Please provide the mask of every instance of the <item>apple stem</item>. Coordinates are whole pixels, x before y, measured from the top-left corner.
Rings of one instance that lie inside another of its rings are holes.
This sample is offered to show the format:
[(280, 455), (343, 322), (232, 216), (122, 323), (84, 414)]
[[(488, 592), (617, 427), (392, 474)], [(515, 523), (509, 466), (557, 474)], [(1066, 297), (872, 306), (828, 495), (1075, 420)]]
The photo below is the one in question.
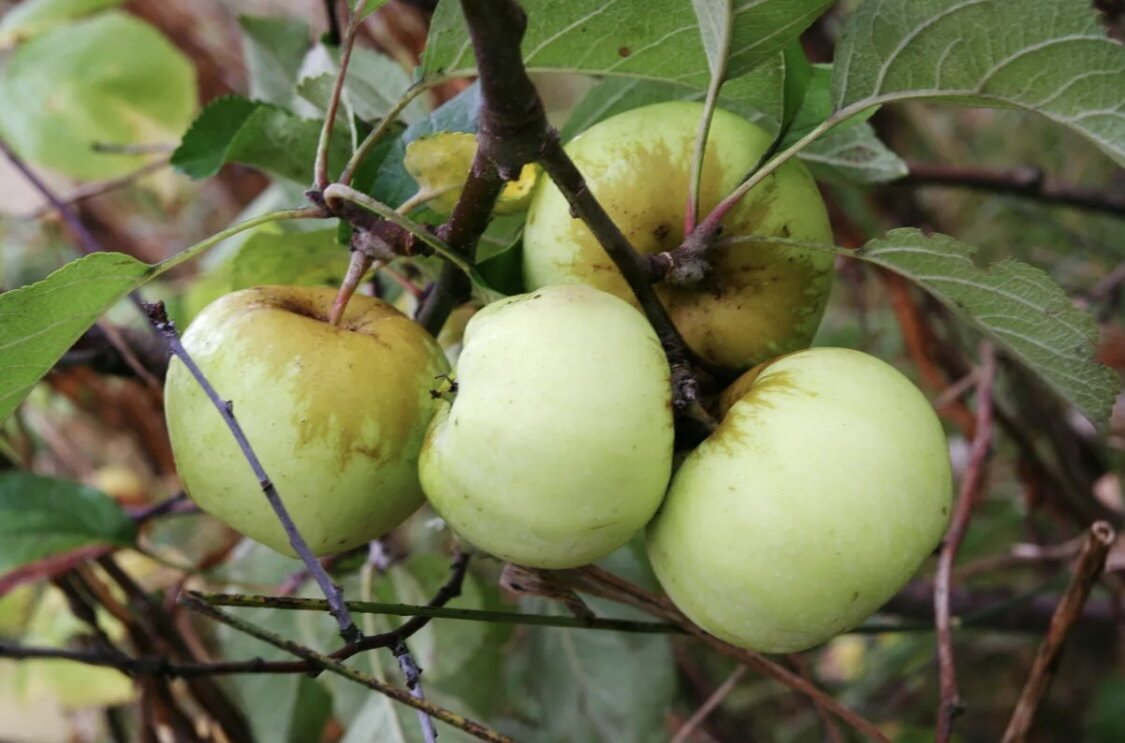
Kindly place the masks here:
[(358, 287), (363, 277), (376, 262), (374, 258), (359, 250), (352, 250), (348, 269), (331, 308), (328, 319), (329, 324), (338, 327), (346, 309), (348, 303)]

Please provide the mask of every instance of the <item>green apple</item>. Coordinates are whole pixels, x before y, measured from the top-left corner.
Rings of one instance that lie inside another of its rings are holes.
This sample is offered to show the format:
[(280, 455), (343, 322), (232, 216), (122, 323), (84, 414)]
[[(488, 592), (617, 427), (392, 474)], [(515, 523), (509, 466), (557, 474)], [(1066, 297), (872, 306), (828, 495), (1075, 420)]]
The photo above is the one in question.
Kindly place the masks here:
[(719, 428), (688, 456), (674, 477), (666, 501), (646, 533), (649, 556), (659, 580), (672, 601), (701, 628), (736, 645), (764, 652), (793, 652), (812, 647), (863, 621), (904, 585), (939, 542), (947, 524), (952, 488), (947, 444), (940, 423), (926, 398), (906, 377), (885, 362), (852, 349), (816, 348), (789, 355), (752, 369), (723, 394), (724, 414)]
[[(713, 250), (711, 275), (696, 288), (659, 285), (656, 290), (688, 344), (707, 362), (743, 370), (771, 357), (809, 346), (824, 311), (832, 283), (833, 255), (762, 243), (746, 243)], [(674, 249), (682, 241), (692, 155), (702, 104), (672, 101), (631, 110), (597, 123), (565, 148), (583, 174), (588, 186), (636, 250), (648, 254)], [(633, 294), (616, 268), (585, 224), (571, 216), (568, 203), (552, 182), (544, 177), (533, 195), (524, 235), (524, 277), (529, 288), (562, 283), (585, 283), (634, 302)], [(833, 242), (825, 207), (814, 182), (802, 163), (792, 159), (748, 193), (725, 218), (723, 236), (765, 235), (829, 243)], [(771, 144), (772, 137), (759, 127), (731, 113), (717, 109), (711, 123), (702, 176), (699, 214), (703, 216), (735, 189)]]
[[(417, 473), (417, 459), (426, 428), (437, 406), (430, 393), (449, 368), (438, 345), (420, 326), (381, 300), (354, 295), (338, 327), (325, 322), (337, 291), (329, 287), (267, 286), (229, 293), (207, 306), (184, 333), (182, 343), (223, 399), (232, 401), (235, 414), (302, 536), (316, 555), (343, 551), (381, 536), (416, 510), (423, 500)], [(166, 417), (178, 470), (188, 495), (204, 510), (251, 538), (287, 555), (295, 553), (228, 427), (181, 362), (172, 361), (165, 386)]]
[(455, 390), (433, 419), (420, 458), (420, 476), (427, 498), (455, 532), (481, 549), (508, 561), (539, 568), (568, 568), (590, 563), (624, 544), (649, 521), (664, 496), (671, 470), (673, 433), (669, 368), (656, 334), (637, 310), (614, 296), (580, 285), (549, 287), (493, 303), (470, 319), (457, 365)]

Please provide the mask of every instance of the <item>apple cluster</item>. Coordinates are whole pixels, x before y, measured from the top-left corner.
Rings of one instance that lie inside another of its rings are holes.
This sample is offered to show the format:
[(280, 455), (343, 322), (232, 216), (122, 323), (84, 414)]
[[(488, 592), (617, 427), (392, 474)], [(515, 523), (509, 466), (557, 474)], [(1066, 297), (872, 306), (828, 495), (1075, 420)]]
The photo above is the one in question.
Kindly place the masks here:
[[(715, 249), (710, 278), (697, 287), (660, 287), (659, 295), (691, 348), (713, 365), (744, 372), (713, 402), (718, 428), (692, 451), (676, 453), (670, 370), (660, 342), (614, 265), (549, 180), (536, 186), (523, 239), (526, 293), (492, 303), (468, 320), (454, 374), (440, 347), (421, 327), (381, 300), (356, 295), (338, 325), (326, 322), (335, 292), (321, 287), (262, 287), (227, 295), (207, 307), (184, 334), (184, 345), (234, 409), (300, 531), (316, 554), (338, 552), (384, 535), (427, 500), (459, 537), (504, 560), (546, 570), (576, 567), (604, 557), (644, 529), (649, 558), (664, 589), (681, 610), (704, 629), (741, 647), (786, 653), (811, 647), (863, 621), (905, 583), (941, 539), (952, 497), (949, 459), (942, 427), (924, 395), (892, 366), (856, 350), (808, 347), (823, 314), (831, 283), (832, 255), (763, 241), (776, 236), (830, 243), (827, 215), (815, 185), (803, 165), (791, 160), (752, 190), (724, 220), (724, 235), (763, 237)], [(638, 251), (656, 253), (679, 245), (700, 104), (666, 103), (625, 112), (593, 127), (567, 146), (593, 192)], [(293, 553), (234, 440), (181, 364), (168, 371), (166, 403), (172, 443), (186, 490), (200, 506), (248, 536), (285, 553)], [(703, 164), (699, 208), (704, 214), (730, 192), (770, 146), (770, 136), (753, 124), (720, 109), (713, 119)]]

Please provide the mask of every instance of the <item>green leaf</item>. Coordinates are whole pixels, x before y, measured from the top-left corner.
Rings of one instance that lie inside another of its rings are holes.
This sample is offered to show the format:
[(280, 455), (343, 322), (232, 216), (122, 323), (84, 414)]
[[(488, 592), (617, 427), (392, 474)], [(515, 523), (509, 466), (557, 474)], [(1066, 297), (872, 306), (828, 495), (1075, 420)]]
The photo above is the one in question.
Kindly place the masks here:
[[(172, 165), (196, 179), (213, 176), (226, 163), (235, 161), (299, 183), (310, 182), (322, 121), (302, 119), (272, 104), (254, 102), (235, 96), (227, 96), (211, 102), (195, 120), (172, 156)], [(349, 155), (349, 146), (344, 137), (333, 137), (329, 155), (330, 169), (337, 173)]]
[(1112, 743), (1125, 739), (1125, 673), (1118, 671), (1113, 673), (1099, 684), (1093, 700), (1087, 712), (1084, 740), (1094, 743)]
[(856, 111), (886, 102), (925, 98), (944, 98), (969, 105), (1024, 108), (1041, 114), (1091, 140), (1120, 163), (1125, 163), (1125, 104), (1120, 91), (1125, 90), (1125, 46), (1109, 38), (1087, 0), (1025, 0), (1016, 6), (1003, 0), (866, 0), (848, 17), (837, 53), (833, 84), (833, 99), (836, 110)]
[(376, 11), (385, 4), (386, 4), (387, 0), (366, 0), (365, 4), (360, 13), (361, 20), (365, 18)]
[(92, 13), (121, 4), (125, 0), (26, 0), (7, 12), (0, 22), (0, 50), (28, 40), (59, 25)]
[(268, 228), (255, 231), (243, 244), (230, 263), (230, 291), (266, 284), (295, 285), (339, 285), (347, 270), (349, 261), (348, 249), (337, 243), (335, 228), (301, 232), (285, 232)]
[(0, 295), (0, 421), (5, 420), (31, 389), (77, 339), (107, 310), (151, 275), (152, 267), (129, 256), (118, 253), (96, 253), (67, 264), (43, 280)]
[(323, 731), (332, 713), (332, 696), (329, 690), (321, 683), (305, 675), (299, 675), (294, 702), (289, 710), (289, 719), (286, 738), (287, 743), (303, 743), (320, 740)]
[(249, 80), (250, 98), (288, 108), (292, 101), (294, 89), (304, 57), (310, 46), (310, 28), (302, 21), (287, 17), (240, 16), (239, 21), (242, 30), (242, 44)]
[(799, 153), (800, 158), (817, 179), (857, 184), (883, 183), (903, 177), (908, 171), (907, 164), (880, 140), (869, 123), (862, 121), (853, 126), (845, 125), (834, 129), (817, 139)]
[(115, 501), (99, 491), (73, 482), (44, 477), (25, 472), (0, 473), (0, 573), (5, 571), (83, 546), (101, 544), (130, 546), (135, 538), (135, 525)]
[(19, 47), (9, 58), (0, 78), (0, 133), (23, 159), (81, 178), (94, 179), (121, 175), (139, 167), (145, 160), (140, 156), (94, 152), (94, 143), (126, 144), (159, 143), (176, 140), (187, 126), (197, 106), (195, 74), (193, 64), (154, 28), (130, 15), (109, 11), (76, 23), (56, 28)]
[[(633, 77), (678, 82), (706, 89), (710, 76), (710, 67), (693, 4), (679, 0), (570, 0), (564, 3), (553, 0), (524, 0), (521, 4), (528, 16), (528, 29), (522, 44), (527, 67), (534, 71), (561, 71)], [(727, 62), (730, 79), (745, 73), (777, 55), (810, 24), (830, 2), (826, 0), (761, 0), (738, 3), (732, 10), (731, 42)], [(426, 75), (465, 74), (473, 72), (475, 61), (458, 3), (442, 2), (434, 15), (422, 67)]]
[(1093, 360), (1098, 333), (1092, 316), (1074, 306), (1069, 298), (1043, 271), (1015, 260), (1003, 260), (983, 270), (972, 262), (976, 248), (944, 235), (927, 236), (913, 228), (894, 229), (881, 239), (871, 241), (856, 252), (856, 257), (880, 265), (913, 281), (943, 303), (962, 320), (973, 325), (1045, 381), (1053, 390), (1078, 407), (1095, 425), (1103, 426), (1108, 420), (1120, 382), (1115, 372)]

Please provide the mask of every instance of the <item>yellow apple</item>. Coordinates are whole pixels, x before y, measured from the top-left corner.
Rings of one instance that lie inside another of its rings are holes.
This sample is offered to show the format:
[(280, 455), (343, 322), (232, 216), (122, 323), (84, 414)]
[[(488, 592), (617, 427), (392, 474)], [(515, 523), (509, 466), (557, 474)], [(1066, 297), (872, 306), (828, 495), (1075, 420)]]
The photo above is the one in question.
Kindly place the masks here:
[(469, 320), (456, 370), (456, 389), (432, 421), (420, 459), (420, 475), (427, 498), (455, 532), (479, 548), (508, 561), (540, 568), (570, 568), (592, 562), (624, 544), (649, 521), (664, 496), (671, 470), (673, 440), (670, 371), (656, 334), (638, 311), (617, 297), (580, 285), (545, 288), (491, 304)]
[(951, 498), (951, 474), (947, 445), (940, 423), (925, 397), (906, 377), (885, 362), (852, 349), (816, 348), (792, 354), (749, 371), (724, 394), (725, 413), (718, 429), (689, 455), (674, 477), (667, 498), (647, 532), (648, 553), (661, 584), (674, 603), (701, 628), (736, 645), (764, 652), (793, 652), (812, 647), (862, 622), (906, 583), (939, 542), (946, 528)]
[[(429, 392), (449, 367), (437, 343), (417, 324), (381, 300), (354, 295), (338, 327), (325, 322), (336, 293), (329, 287), (271, 286), (235, 291), (206, 306), (183, 335), (184, 346), (223, 399), (233, 402), (233, 411), (303, 537), (316, 555), (342, 551), (382, 536), (413, 512), (424, 501), (416, 471), (420, 446), (436, 404)], [(285, 534), (227, 426), (181, 362), (172, 361), (165, 386), (166, 417), (178, 470), (188, 495), (202, 508), (247, 536), (280, 552), (294, 554)]]
[[(746, 243), (713, 250), (711, 275), (697, 287), (657, 286), (657, 292), (686, 341), (703, 359), (720, 366), (745, 369), (768, 358), (809, 346), (823, 314), (832, 283), (833, 255), (762, 243)], [(689, 102), (669, 102), (637, 108), (599, 122), (567, 145), (567, 151), (583, 174), (590, 189), (637, 251), (648, 254), (674, 249), (682, 240), (692, 152), (703, 105)], [(549, 179), (543, 178), (533, 195), (524, 235), (524, 277), (529, 288), (562, 283), (585, 283), (633, 302), (633, 295), (616, 267), (584, 224), (571, 216), (567, 201)], [(804, 165), (792, 159), (750, 191), (724, 219), (722, 237), (762, 234), (831, 244), (832, 236), (823, 201)], [(772, 137), (759, 127), (731, 113), (717, 109), (711, 124), (701, 182), (700, 217), (731, 193), (771, 144)]]

